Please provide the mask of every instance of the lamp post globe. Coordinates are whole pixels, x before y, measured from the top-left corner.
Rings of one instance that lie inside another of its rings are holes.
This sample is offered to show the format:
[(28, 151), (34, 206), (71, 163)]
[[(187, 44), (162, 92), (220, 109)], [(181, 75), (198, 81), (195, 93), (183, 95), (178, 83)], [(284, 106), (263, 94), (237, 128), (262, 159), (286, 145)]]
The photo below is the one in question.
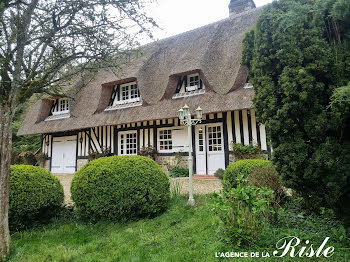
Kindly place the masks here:
[(198, 108), (196, 110), (197, 119), (201, 120), (202, 118), (203, 111), (200, 107), (199, 105)]
[(188, 105), (187, 104), (182, 108), (183, 110), (185, 118), (186, 117), (190, 115), (190, 109)]
[(182, 108), (178, 110), (178, 116), (180, 120), (183, 120), (184, 118), (184, 111)]

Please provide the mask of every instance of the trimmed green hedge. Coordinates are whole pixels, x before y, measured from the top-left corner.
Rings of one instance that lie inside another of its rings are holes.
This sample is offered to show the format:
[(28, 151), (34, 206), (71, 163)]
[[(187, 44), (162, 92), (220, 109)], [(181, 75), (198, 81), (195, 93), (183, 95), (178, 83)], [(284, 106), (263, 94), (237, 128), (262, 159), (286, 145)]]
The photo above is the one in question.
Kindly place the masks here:
[(189, 170), (188, 168), (178, 167), (173, 167), (170, 171), (170, 176), (173, 177), (189, 177)]
[(140, 156), (112, 156), (97, 159), (86, 164), (76, 173), (73, 179), (71, 187), (72, 198), (76, 206), (79, 215), (82, 219), (95, 222), (99, 220), (106, 220), (123, 221), (131, 219), (147, 217), (153, 217), (164, 211), (168, 208), (170, 197), (170, 183), (168, 178), (159, 165), (157, 165), (151, 158)]
[(11, 165), (9, 200), (9, 222), (11, 230), (20, 230), (31, 226), (37, 223), (47, 223), (52, 216), (56, 215), (60, 208), (62, 207), (64, 199), (64, 193), (63, 188), (59, 180), (48, 171), (40, 167), (27, 165)]
[(246, 160), (241, 160), (231, 163), (226, 169), (224, 173), (224, 185), (225, 189), (233, 188), (237, 186), (237, 180), (238, 175), (243, 175), (244, 178), (247, 178), (255, 169), (265, 167), (273, 167), (273, 165), (271, 161), (259, 159), (244, 159)]

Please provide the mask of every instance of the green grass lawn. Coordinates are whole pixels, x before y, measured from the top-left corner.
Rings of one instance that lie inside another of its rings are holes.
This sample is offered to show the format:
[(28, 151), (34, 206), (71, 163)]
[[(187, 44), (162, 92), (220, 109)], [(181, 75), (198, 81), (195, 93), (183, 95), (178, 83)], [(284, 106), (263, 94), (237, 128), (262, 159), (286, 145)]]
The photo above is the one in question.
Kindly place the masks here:
[(123, 224), (108, 222), (101, 222), (97, 224), (88, 224), (80, 221), (75, 218), (66, 218), (56, 221), (51, 224), (27, 231), (12, 234), (12, 254), (9, 261), (39, 262), (44, 261), (143, 261), (272, 261), (277, 261), (278, 258), (227, 258), (223, 259), (215, 257), (215, 252), (248, 251), (273, 251), (277, 241), (282, 237), (291, 236), (297, 236), (303, 239), (308, 239), (312, 242), (320, 243), (328, 233), (331, 238), (329, 244), (335, 246), (335, 253), (333, 257), (326, 259), (296, 258), (278, 259), (282, 261), (350, 261), (350, 250), (346, 249), (346, 245), (338, 242), (332, 238), (331, 232), (313, 230), (308, 230), (300, 223), (267, 227), (258, 242), (253, 246), (240, 248), (226, 244), (219, 238), (218, 230), (208, 204), (208, 196), (196, 196), (197, 203), (196, 207), (188, 207), (184, 198), (175, 199), (167, 212), (156, 218), (137, 221)]

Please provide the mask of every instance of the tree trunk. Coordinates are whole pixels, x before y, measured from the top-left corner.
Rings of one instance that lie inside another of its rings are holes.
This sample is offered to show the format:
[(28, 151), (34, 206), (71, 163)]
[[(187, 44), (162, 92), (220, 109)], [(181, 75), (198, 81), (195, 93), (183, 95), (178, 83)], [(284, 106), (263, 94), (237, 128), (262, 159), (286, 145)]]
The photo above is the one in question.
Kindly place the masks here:
[(10, 236), (8, 219), (9, 199), (9, 181), (10, 169), (12, 150), (12, 127), (13, 109), (11, 105), (0, 105), (0, 259), (6, 258), (10, 252)]

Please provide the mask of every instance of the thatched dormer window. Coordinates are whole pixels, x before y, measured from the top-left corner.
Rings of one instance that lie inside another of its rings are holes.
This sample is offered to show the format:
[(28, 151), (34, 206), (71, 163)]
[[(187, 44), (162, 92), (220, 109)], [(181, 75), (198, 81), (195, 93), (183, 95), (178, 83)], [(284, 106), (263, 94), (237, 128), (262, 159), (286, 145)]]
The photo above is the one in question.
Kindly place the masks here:
[(198, 95), (205, 93), (205, 87), (201, 78), (200, 77), (199, 73), (192, 73), (194, 74), (185, 75), (180, 78), (176, 89), (175, 93), (172, 98), (174, 99), (191, 96)]
[(69, 118), (70, 117), (69, 104), (69, 99), (67, 98), (58, 98), (54, 100), (53, 100), (50, 111), (49, 115), (45, 120), (45, 121), (49, 120), (53, 120), (65, 118)]
[(141, 99), (138, 87), (136, 82), (128, 82), (130, 83), (118, 84), (112, 88), (113, 89), (108, 106), (105, 110), (112, 110), (138, 106), (142, 105)]

